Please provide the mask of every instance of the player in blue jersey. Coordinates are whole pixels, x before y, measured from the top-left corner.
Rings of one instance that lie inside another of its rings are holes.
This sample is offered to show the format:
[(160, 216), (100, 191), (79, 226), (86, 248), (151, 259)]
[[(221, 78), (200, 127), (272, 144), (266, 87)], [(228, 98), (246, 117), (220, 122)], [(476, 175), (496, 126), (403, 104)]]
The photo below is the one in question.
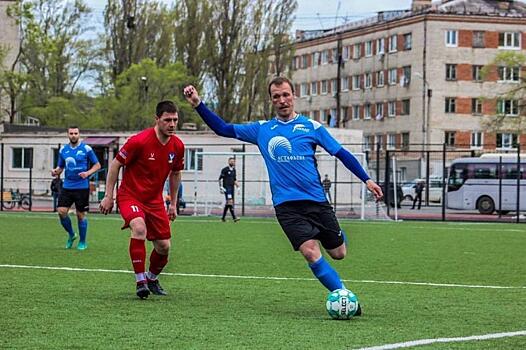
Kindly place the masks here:
[(92, 148), (80, 141), (80, 135), (79, 128), (75, 126), (68, 127), (69, 144), (64, 145), (59, 152), (58, 166), (51, 171), (52, 176), (59, 176), (64, 170), (64, 183), (58, 199), (58, 206), (57, 210), (61, 224), (68, 234), (68, 239), (66, 245), (66, 249), (72, 248), (74, 242), (77, 238), (72, 226), (72, 223), (68, 215), (68, 211), (74, 202), (78, 221), (78, 228), (80, 239), (76, 249), (83, 250), (87, 248), (86, 238), (88, 223), (86, 214), (89, 210), (89, 177), (100, 169), (101, 166)]
[(344, 259), (346, 252), (345, 235), (341, 229), (331, 206), (327, 201), (317, 168), (315, 153), (317, 146), (323, 147), (327, 152), (341, 160), (345, 166), (365, 183), (367, 187), (379, 201), (383, 196), (382, 190), (368, 175), (355, 157), (335, 140), (320, 123), (298, 114), (294, 110), (294, 92), (292, 82), (285, 77), (276, 77), (269, 83), (268, 91), (277, 116), (270, 120), (244, 124), (228, 124), (206, 107), (193, 86), (184, 87), (184, 94), (189, 103), (193, 106), (208, 126), (220, 136), (235, 138), (257, 145), (264, 159), (268, 172), (273, 202), (277, 219), (295, 250), (299, 250), (307, 261), (312, 272), (330, 292), (344, 287), (338, 274), (322, 255), (318, 241), (333, 259)]

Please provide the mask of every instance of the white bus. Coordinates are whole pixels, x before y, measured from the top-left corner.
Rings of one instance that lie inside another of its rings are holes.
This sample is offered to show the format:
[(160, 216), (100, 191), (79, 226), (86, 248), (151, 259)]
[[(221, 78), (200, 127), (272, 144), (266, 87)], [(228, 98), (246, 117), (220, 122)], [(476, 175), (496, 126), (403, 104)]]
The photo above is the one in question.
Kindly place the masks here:
[[(482, 214), (491, 214), (496, 211), (506, 214), (517, 209), (517, 156), (494, 154), (496, 155), (484, 155), (479, 158), (462, 158), (454, 160), (451, 164), (449, 171), (446, 205), (449, 209), (477, 210)], [(526, 211), (526, 158), (521, 155), (520, 166), (520, 188), (519, 211)], [(501, 183), (501, 190), (502, 198), (499, 205), (499, 183)], [(499, 160), (502, 156), (502, 170), (499, 172)]]

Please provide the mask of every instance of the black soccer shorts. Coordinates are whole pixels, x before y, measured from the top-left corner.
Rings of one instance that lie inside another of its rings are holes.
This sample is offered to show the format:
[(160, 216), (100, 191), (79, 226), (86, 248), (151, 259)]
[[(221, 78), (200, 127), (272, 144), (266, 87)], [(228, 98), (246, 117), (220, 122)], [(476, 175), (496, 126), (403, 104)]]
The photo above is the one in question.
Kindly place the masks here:
[(299, 201), (290, 201), (277, 205), (275, 209), (277, 219), (288, 238), (294, 250), (298, 250), (303, 243), (311, 239), (319, 240), (323, 247), (328, 250), (336, 248), (344, 243), (343, 235), (335, 214), (331, 206), (328, 202), (317, 202), (305, 200)]
[(58, 203), (57, 207), (65, 207), (70, 208), (74, 202), (75, 203), (75, 207), (77, 211), (82, 212), (89, 212), (89, 189), (65, 189), (63, 188), (59, 194)]

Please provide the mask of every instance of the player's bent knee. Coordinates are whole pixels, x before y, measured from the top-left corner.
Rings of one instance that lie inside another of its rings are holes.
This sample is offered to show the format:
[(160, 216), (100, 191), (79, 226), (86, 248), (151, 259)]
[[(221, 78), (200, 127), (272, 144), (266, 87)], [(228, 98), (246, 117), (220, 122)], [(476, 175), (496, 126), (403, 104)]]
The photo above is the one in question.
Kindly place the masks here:
[(346, 254), (346, 249), (345, 245), (341, 245), (340, 247), (330, 250), (328, 252), (331, 257), (336, 260), (341, 260), (345, 258)]
[(312, 263), (316, 261), (320, 258), (321, 254), (321, 252), (318, 244), (317, 241), (311, 240), (304, 242), (299, 248), (299, 250), (306, 260), (310, 263)]
[(136, 218), (132, 220), (131, 220), (129, 225), (131, 229), (131, 232), (132, 238), (141, 239), (146, 239), (147, 230), (146, 225), (143, 218)]

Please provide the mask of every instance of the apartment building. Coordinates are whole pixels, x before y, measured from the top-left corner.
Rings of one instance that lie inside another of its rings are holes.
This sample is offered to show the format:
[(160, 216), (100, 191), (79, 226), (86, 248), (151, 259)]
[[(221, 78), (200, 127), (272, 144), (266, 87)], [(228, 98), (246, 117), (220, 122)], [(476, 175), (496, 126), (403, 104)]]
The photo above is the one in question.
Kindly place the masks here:
[[(8, 50), (7, 55), (3, 63), (3, 67), (9, 68), (13, 63), (19, 50), (19, 44), (20, 44), (18, 27), (13, 19), (7, 16), (7, 7), (15, 3), (15, 0), (0, 0), (0, 48)], [(2, 92), (0, 90), (0, 122), (2, 121), (9, 120), (5, 110), (8, 109), (8, 101), (5, 96), (2, 96)]]
[(495, 66), (485, 75), (481, 74), (483, 67), (493, 61), (498, 53), (506, 51), (526, 53), (526, 4), (516, 1), (474, 0), (444, 0), (438, 3), (424, 0), (414, 0), (411, 9), (398, 11), (380, 12), (376, 16), (324, 31), (298, 31), (292, 73), (297, 99), (296, 107), (298, 111), (328, 125), (362, 130), (365, 150), (373, 150), (377, 144), (383, 149), (406, 149), (411, 144), (447, 144), (453, 147), (465, 146), (475, 149), (509, 150), (526, 141), (526, 136), (515, 130), (486, 131), (482, 121), (498, 114), (511, 118), (520, 118), (519, 101), (502, 97), (505, 92), (516, 86), (525, 72), (523, 67), (508, 68)]

